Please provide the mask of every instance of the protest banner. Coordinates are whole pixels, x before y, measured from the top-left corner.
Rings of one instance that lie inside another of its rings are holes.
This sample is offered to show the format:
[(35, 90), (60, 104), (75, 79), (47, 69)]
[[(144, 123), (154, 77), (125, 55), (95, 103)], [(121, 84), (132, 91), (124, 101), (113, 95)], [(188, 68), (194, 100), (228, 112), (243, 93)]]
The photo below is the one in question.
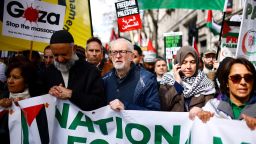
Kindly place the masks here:
[(256, 27), (255, 29), (256, 22), (255, 15), (256, 5), (256, 1), (254, 0), (246, 0), (245, 2), (245, 6), (243, 10), (243, 18), (241, 24), (240, 33), (239, 31), (238, 47), (236, 52), (236, 56), (238, 57), (240, 56), (245, 57), (254, 64), (255, 67), (256, 63)]
[(164, 43), (165, 53), (165, 57), (167, 62), (168, 68), (168, 70), (171, 70), (172, 68), (173, 59), (174, 59), (177, 52), (182, 46), (182, 32), (169, 32), (171, 33), (166, 33), (162, 34), (164, 35)]
[[(18, 119), (8, 126), (16, 129), (10, 129), (10, 135), (16, 138), (11, 140), (11, 143), (20, 143), (26, 135), (27, 143), (41, 143), (40, 138), (40, 134), (38, 131), (35, 120), (39, 111), (44, 108), (47, 115), (47, 120), (49, 133), (50, 143), (56, 144), (69, 143), (67, 144), (80, 143), (87, 143), (94, 144), (98, 143), (105, 144), (109, 144), (116, 143), (121, 144), (126, 143), (161, 144), (165, 144), (169, 143), (174, 144), (200, 144), (211, 143), (215, 144), (226, 143), (238, 144), (243, 143), (256, 143), (256, 131), (251, 131), (247, 126), (244, 121), (228, 120), (216, 118), (212, 118), (209, 122), (203, 123), (198, 118), (193, 121), (188, 118), (188, 113), (184, 112), (168, 112), (146, 111), (125, 110), (120, 112), (113, 111), (109, 106), (106, 106), (93, 111), (82, 111), (77, 107), (67, 100), (56, 100), (56, 98), (49, 95), (42, 96), (19, 101), (20, 109), (16, 106), (13, 107), (9, 110), (13, 110), (12, 114), (9, 114), (10, 119)], [(27, 130), (28, 134), (24, 135), (24, 125), (18, 117), (20, 115), (24, 115), (27, 123)]]
[[(64, 29), (69, 31), (73, 36), (76, 44), (83, 46), (86, 43), (87, 39), (91, 37), (91, 29), (89, 9), (88, 1), (75, 1), (65, 0), (61, 1), (55, 0), (40, 0), (42, 1), (34, 0), (0, 0), (0, 5), (3, 8), (0, 12), (1, 21), (0, 22), (0, 50), (10, 51), (14, 51), (29, 50), (32, 44), (33, 50), (34, 50), (43, 52), (44, 48), (49, 44), (49, 37), (52, 33), (52, 32), (60, 29)], [(35, 32), (35, 38), (30, 33), (31, 31)]]
[(65, 10), (65, 6), (55, 5), (48, 3), (39, 1), (23, 0), (17, 1), (9, 0), (5, 0), (4, 4), (3, 25), (3, 35), (18, 38), (34, 41), (49, 43), (51, 35), (56, 31), (62, 29), (64, 20)]
[(251, 131), (247, 126), (245, 122), (246, 121), (234, 120), (230, 120), (213, 117), (207, 123), (203, 123), (202, 121), (197, 118), (195, 120), (192, 127), (190, 139), (190, 143), (193, 144), (205, 144), (209, 143), (216, 144), (252, 144), (256, 143), (255, 137), (256, 131)]
[(225, 57), (235, 57), (237, 48), (238, 39), (240, 27), (240, 22), (226, 21), (224, 21), (224, 25), (221, 41), (221, 51), (219, 57), (221, 62)]
[(115, 4), (117, 17), (118, 27), (120, 32), (124, 32), (133, 30), (140, 29), (142, 28), (142, 24), (141, 22), (139, 10), (137, 2), (137, 0), (126, 0), (124, 1), (116, 2)]

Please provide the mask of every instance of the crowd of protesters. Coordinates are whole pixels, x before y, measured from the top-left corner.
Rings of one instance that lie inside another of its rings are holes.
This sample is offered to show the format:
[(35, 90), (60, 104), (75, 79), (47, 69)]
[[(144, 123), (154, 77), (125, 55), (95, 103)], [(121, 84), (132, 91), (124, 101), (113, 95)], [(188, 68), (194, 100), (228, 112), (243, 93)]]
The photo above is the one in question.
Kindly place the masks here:
[[(222, 118), (230, 119), (245, 120), (250, 129), (256, 130), (256, 97), (255, 93), (256, 75), (255, 68), (251, 62), (244, 58), (226, 58), (220, 63), (216, 61), (216, 51), (207, 50), (201, 59), (193, 47), (187, 46), (182, 47), (177, 52), (173, 67), (171, 71), (167, 72), (168, 68), (167, 62), (162, 58), (148, 58), (144, 56), (139, 46), (132, 44), (129, 40), (122, 38), (112, 41), (108, 51), (103, 47), (100, 39), (96, 37), (90, 38), (85, 45), (85, 49), (74, 44), (73, 36), (66, 30), (55, 31), (51, 38), (49, 45), (45, 49), (43, 55), (43, 61), (40, 61), (40, 55), (36, 53), (29, 58), (28, 52), (21, 53), (21, 55), (13, 57), (7, 64), (0, 62), (0, 106), (5, 108), (10, 106), (17, 101), (45, 94), (49, 94), (57, 98), (69, 100), (83, 110), (90, 111), (108, 105), (114, 110), (153, 110), (158, 111), (189, 112), (190, 118), (199, 117), (203, 122), (207, 122), (213, 115)], [(2, 116), (0, 119), (0, 140), (4, 139), (8, 142), (8, 117)], [(38, 120), (38, 123), (43, 123), (43, 121)], [(50, 138), (42, 138), (46, 141)], [(201, 60), (203, 62), (200, 67)]]

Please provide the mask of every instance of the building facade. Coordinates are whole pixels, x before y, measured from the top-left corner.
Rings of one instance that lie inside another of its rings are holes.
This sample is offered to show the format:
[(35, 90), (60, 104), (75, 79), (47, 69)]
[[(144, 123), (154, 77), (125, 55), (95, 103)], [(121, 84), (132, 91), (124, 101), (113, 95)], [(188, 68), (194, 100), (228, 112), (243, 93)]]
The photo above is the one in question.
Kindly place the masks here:
[[(192, 44), (192, 40), (191, 36), (198, 32), (198, 39), (197, 46), (201, 54), (205, 49), (213, 49), (217, 50), (217, 46), (219, 42), (219, 35), (214, 35), (210, 31), (208, 27), (206, 27), (207, 10), (198, 10), (176, 9), (172, 9), (168, 10), (164, 9), (158, 10), (153, 10), (153, 15), (149, 15), (146, 11), (143, 17), (143, 26), (144, 24), (143, 32), (149, 37), (156, 38), (157, 40), (153, 41), (158, 51), (158, 55), (164, 56), (164, 39), (163, 34), (170, 32), (178, 32), (178, 31), (182, 32), (182, 44), (183, 46)], [(243, 0), (235, 0), (231, 1), (231, 5), (231, 9), (227, 12), (225, 16), (225, 20), (229, 20), (233, 15), (241, 15), (243, 7)], [(213, 20), (220, 25), (222, 21), (223, 17), (223, 12), (219, 11), (213, 11)], [(157, 28), (154, 24), (153, 20), (157, 21)]]

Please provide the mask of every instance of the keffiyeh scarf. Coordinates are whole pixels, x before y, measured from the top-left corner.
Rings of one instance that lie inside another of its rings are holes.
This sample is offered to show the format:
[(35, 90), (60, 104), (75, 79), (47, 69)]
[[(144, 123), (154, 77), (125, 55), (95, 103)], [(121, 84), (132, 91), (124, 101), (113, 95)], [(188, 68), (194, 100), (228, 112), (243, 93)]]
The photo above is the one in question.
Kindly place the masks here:
[[(182, 81), (181, 84), (184, 89), (183, 92), (184, 97), (187, 98), (194, 96), (197, 97), (201, 95), (199, 94), (206, 95), (213, 94), (217, 91), (215, 91), (214, 83), (209, 79), (208, 78), (202, 71), (198, 71), (198, 74), (195, 76), (191, 77), (187, 77), (183, 76), (181, 77)], [(164, 75), (162, 81), (159, 83), (165, 85), (167, 85), (165, 84), (172, 86), (174, 85), (175, 81), (174, 77), (172, 73), (169, 72)]]

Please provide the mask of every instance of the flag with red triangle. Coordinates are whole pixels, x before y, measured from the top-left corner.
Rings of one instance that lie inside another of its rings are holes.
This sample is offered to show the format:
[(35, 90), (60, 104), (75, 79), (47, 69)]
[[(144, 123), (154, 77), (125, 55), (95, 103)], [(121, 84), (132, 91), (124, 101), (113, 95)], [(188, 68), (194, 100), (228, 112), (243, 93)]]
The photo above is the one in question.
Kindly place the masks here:
[(195, 37), (193, 37), (193, 46), (198, 56), (200, 57), (200, 56), (197, 45), (197, 41)]
[(44, 104), (38, 104), (40, 105), (36, 105), (29, 107), (23, 108), (22, 110), (23, 112), (27, 122), (30, 127), (33, 121), (34, 121), (37, 116), (39, 112), (44, 106)]
[(149, 37), (147, 48), (148, 51), (153, 51), (151, 52), (157, 53), (157, 51), (154, 47), (151, 39)]
[[(18, 143), (20, 142), (29, 144), (30, 143), (38, 143), (36, 144), (45, 143), (50, 143), (51, 137), (50, 137), (53, 133), (54, 117), (51, 116), (55, 113), (56, 98), (52, 96), (48, 95), (42, 95), (44, 96), (40, 96), (18, 101), (19, 106), (15, 106), (15, 104), (12, 105), (14, 105), (12, 109), (13, 113), (9, 116), (9, 126), (10, 136), (12, 137), (16, 137), (16, 139), (13, 139), (11, 143)], [(50, 116), (52, 117), (48, 117), (48, 115)]]
[(225, 35), (231, 31), (231, 29), (229, 25), (228, 25), (226, 21), (224, 21), (223, 26), (223, 33), (222, 31), (223, 35)]
[(221, 26), (217, 24), (213, 21), (213, 17), (212, 10), (208, 10), (207, 15), (208, 13), (207, 18), (207, 25), (206, 23), (207, 26), (214, 35), (218, 35), (219, 34), (221, 30)]
[[(112, 28), (109, 42), (110, 42), (117, 39), (118, 37), (118, 36), (115, 32), (114, 28)], [(106, 50), (109, 50), (109, 45), (107, 42), (105, 45)]]
[(114, 28), (112, 28), (110, 38), (110, 42), (118, 38), (118, 36), (115, 31)]
[(109, 50), (109, 46), (107, 42), (105, 45), (106, 50), (108, 51)]

